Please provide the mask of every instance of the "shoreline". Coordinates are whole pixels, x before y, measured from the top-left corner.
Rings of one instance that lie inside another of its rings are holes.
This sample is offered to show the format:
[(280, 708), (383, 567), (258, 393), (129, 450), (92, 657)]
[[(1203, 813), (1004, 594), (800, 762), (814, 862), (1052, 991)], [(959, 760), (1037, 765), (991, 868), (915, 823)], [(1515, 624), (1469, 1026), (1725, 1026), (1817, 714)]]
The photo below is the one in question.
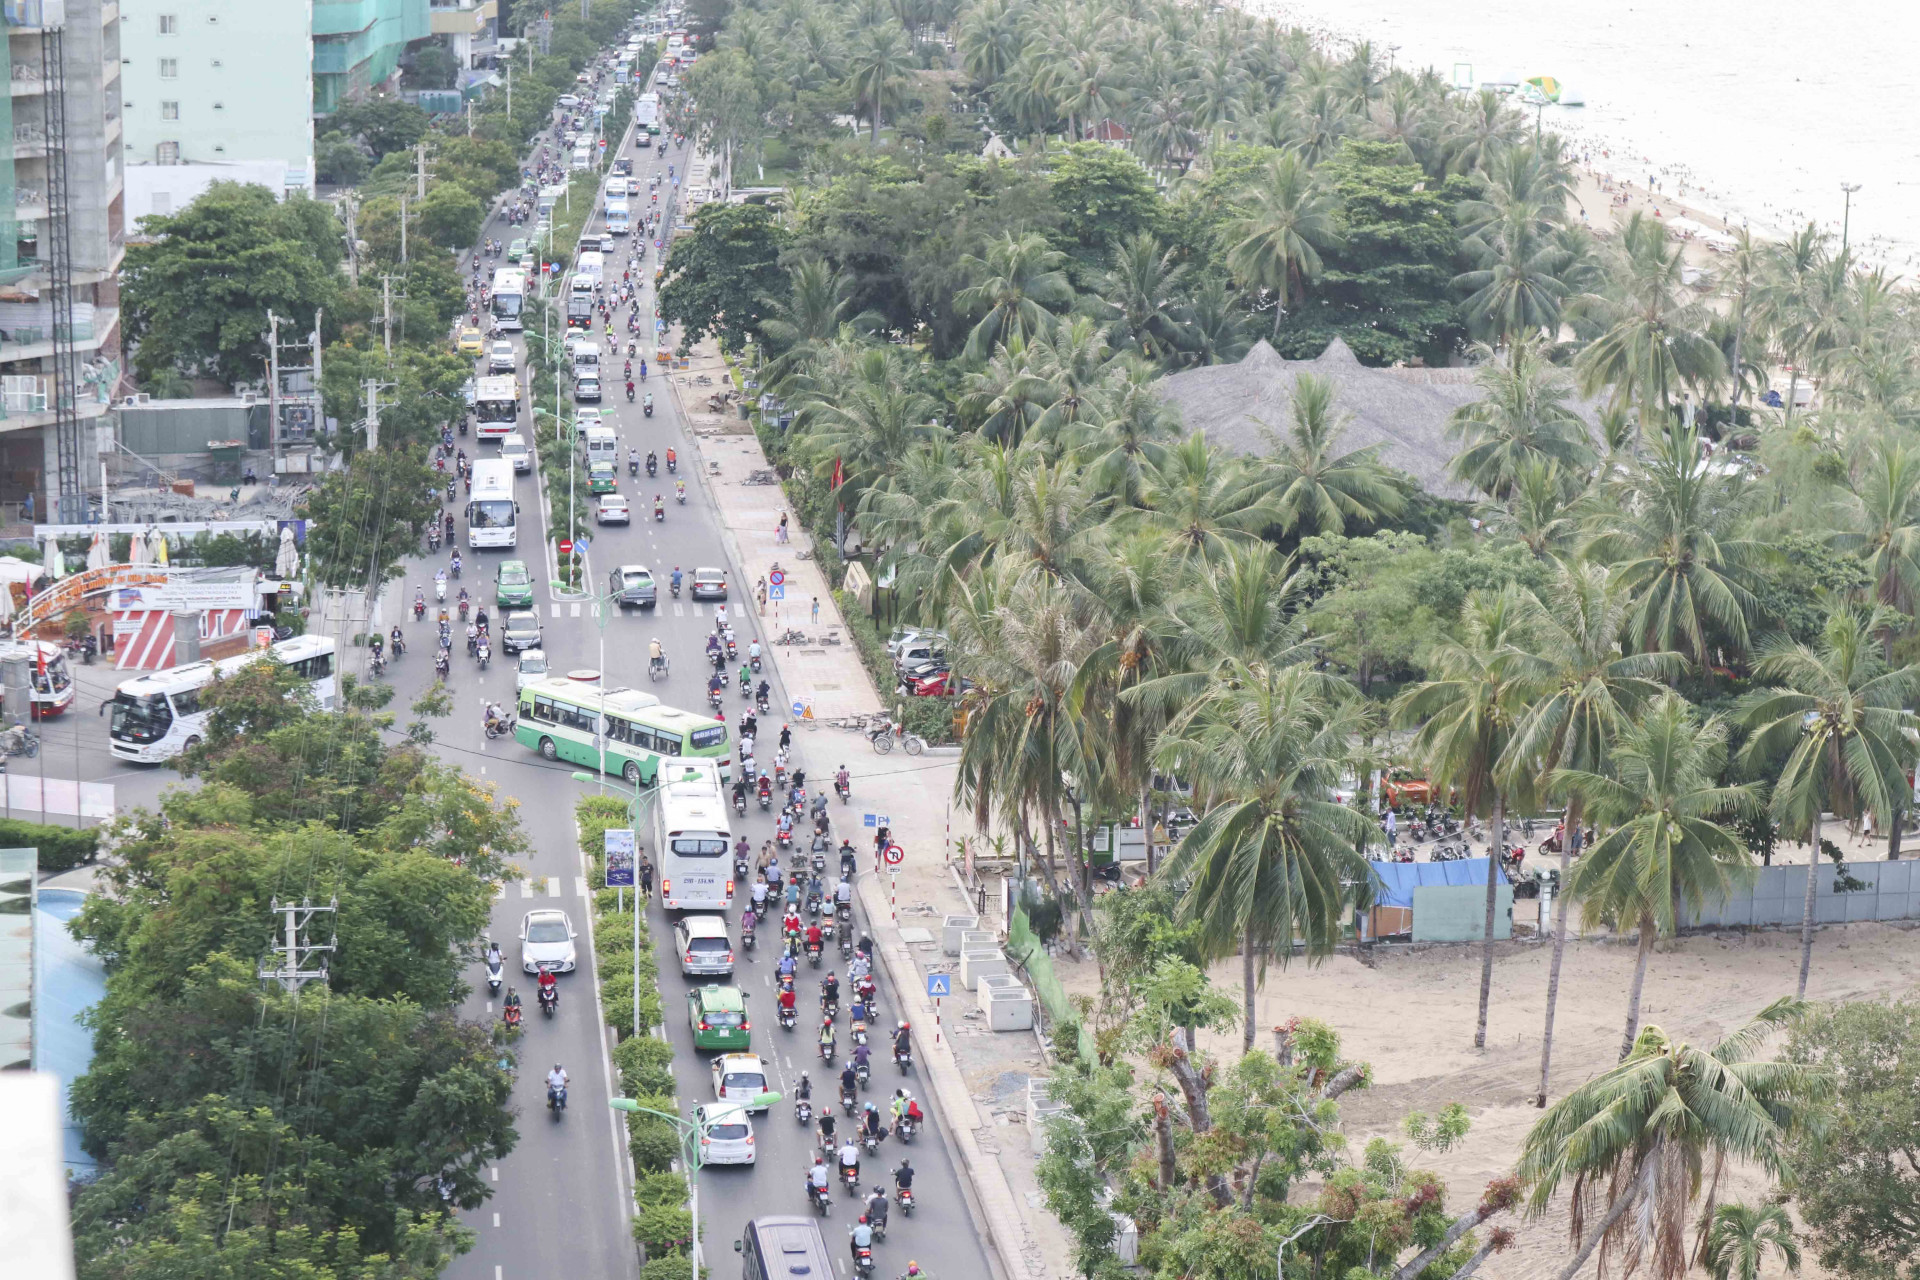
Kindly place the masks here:
[[(1574, 212), (1599, 234), (1610, 234), (1632, 211), (1658, 212), (1663, 220), (1685, 219), (1713, 232), (1729, 234), (1744, 228), (1758, 240), (1782, 242), (1810, 221), (1837, 241), (1841, 231), (1839, 218), (1815, 216), (1800, 209), (1764, 207), (1760, 212), (1714, 189), (1691, 165), (1680, 161), (1659, 161), (1643, 153), (1639, 145), (1605, 134), (1571, 115), (1583, 108), (1564, 108), (1548, 106), (1554, 117), (1552, 130), (1564, 138), (1577, 175)], [(1232, 0), (1244, 12), (1305, 32), (1317, 50), (1341, 57), (1356, 44), (1369, 38), (1292, 0)], [(1866, 270), (1882, 269), (1895, 274), (1913, 274), (1920, 266), (1914, 245), (1863, 234), (1852, 239), (1849, 247), (1856, 264)], [(1681, 232), (1676, 237), (1688, 245), (1688, 262), (1707, 267), (1719, 257), (1696, 233)], [(1409, 51), (1407, 67), (1441, 67)], [(1610, 205), (1607, 194), (1628, 196), (1626, 206)]]

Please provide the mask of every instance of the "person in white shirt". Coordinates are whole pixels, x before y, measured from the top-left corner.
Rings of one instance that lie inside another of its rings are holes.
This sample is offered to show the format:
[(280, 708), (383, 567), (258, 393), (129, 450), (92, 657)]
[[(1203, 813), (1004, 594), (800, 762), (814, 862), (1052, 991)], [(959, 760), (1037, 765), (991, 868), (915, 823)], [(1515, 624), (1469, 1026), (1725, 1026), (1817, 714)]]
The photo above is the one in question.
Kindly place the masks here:
[(857, 1180), (859, 1165), (859, 1150), (850, 1137), (840, 1149), (838, 1159), (844, 1176), (846, 1171), (852, 1171), (853, 1175)]

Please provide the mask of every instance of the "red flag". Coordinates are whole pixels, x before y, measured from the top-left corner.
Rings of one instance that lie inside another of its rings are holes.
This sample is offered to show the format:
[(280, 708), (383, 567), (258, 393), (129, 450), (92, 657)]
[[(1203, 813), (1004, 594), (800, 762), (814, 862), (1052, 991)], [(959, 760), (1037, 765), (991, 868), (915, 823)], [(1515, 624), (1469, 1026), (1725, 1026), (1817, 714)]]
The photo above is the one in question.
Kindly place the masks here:
[(841, 458), (837, 456), (835, 460), (832, 477), (831, 488), (836, 491), (844, 484), (844, 478)]

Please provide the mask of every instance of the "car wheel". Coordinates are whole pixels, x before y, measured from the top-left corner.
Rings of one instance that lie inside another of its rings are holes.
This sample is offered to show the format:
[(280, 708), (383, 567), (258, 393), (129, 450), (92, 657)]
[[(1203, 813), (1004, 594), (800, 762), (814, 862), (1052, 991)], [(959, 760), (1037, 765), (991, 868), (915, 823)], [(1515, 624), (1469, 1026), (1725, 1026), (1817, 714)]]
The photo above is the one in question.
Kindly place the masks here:
[(553, 740), (549, 737), (542, 736), (538, 749), (543, 758), (549, 761), (557, 761), (557, 749)]
[(641, 773), (640, 767), (637, 761), (629, 760), (623, 770), (623, 777), (628, 785), (637, 787), (640, 781)]

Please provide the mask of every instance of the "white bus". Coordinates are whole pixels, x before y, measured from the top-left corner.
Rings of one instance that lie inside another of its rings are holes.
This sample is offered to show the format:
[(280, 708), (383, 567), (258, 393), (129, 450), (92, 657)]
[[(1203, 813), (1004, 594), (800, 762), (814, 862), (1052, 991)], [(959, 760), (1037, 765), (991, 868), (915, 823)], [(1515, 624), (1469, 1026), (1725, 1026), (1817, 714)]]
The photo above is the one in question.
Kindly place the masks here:
[(467, 502), (468, 544), (471, 549), (494, 548), (514, 548), (517, 544), (517, 504), (514, 499), (514, 464), (504, 458), (477, 460), (472, 464), (472, 488)]
[(42, 719), (63, 713), (71, 706), (75, 696), (75, 688), (65, 654), (60, 645), (45, 641), (0, 641), (0, 664), (12, 658), (24, 658), (29, 664), (30, 714), (33, 719)]
[(201, 741), (210, 712), (200, 706), (200, 692), (216, 679), (229, 678), (249, 664), (269, 657), (296, 669), (320, 710), (333, 710), (336, 697), (335, 642), (329, 637), (311, 635), (297, 637), (219, 661), (203, 661), (135, 678), (120, 684), (110, 704), (110, 752), (115, 758), (142, 763), (160, 763)]
[(502, 267), (495, 272), (490, 295), (490, 312), (503, 330), (520, 331), (524, 326), (522, 315), (527, 289), (527, 273), (522, 269)]
[(481, 440), (499, 440), (516, 431), (519, 408), (519, 381), (514, 375), (489, 375), (476, 380), (475, 400), (476, 436)]
[(710, 760), (677, 759), (661, 763), (654, 800), (655, 844), (663, 908), (674, 911), (728, 911), (736, 888), (733, 877), (728, 804), (718, 763)]

